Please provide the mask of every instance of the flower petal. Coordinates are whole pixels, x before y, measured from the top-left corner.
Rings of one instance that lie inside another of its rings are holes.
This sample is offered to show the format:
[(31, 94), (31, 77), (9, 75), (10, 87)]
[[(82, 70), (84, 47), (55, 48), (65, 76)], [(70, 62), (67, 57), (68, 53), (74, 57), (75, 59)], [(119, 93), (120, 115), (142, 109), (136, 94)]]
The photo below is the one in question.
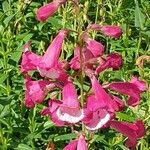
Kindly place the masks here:
[(88, 150), (87, 145), (85, 139), (83, 135), (80, 135), (77, 146), (77, 150)]
[(133, 76), (130, 82), (131, 83), (135, 84), (139, 89), (141, 91), (145, 91), (147, 89), (146, 82), (139, 80), (138, 78), (134, 76), (134, 78)]
[(62, 94), (63, 96), (63, 105), (68, 107), (75, 108), (79, 108), (79, 103), (78, 99), (77, 92), (72, 82), (73, 81), (68, 81), (64, 87), (63, 88)]
[(110, 83), (108, 86), (109, 88), (123, 94), (130, 96), (128, 101), (128, 105), (133, 106), (133, 107), (139, 104), (140, 96), (140, 91), (136, 85), (132, 83), (126, 82), (113, 82), (115, 83)]
[(107, 107), (109, 111), (112, 111), (113, 113), (114, 110), (112, 106), (112, 101), (111, 97), (110, 97), (99, 83), (95, 77), (96, 76), (93, 76), (89, 79), (91, 79), (92, 86), (93, 92), (94, 90), (95, 97), (101, 104), (100, 103), (101, 107), (105, 107), (106, 108)]
[(53, 14), (57, 11), (60, 4), (56, 2), (53, 2), (49, 3), (41, 7), (37, 10), (36, 16), (37, 20), (42, 22), (47, 20), (49, 17), (53, 16)]
[(114, 38), (118, 38), (122, 35), (122, 31), (120, 27), (119, 26), (111, 25), (113, 26), (109, 25), (105, 25), (101, 27), (101, 32), (106, 36), (108, 36)]
[(77, 145), (78, 141), (79, 140), (74, 140), (70, 142), (63, 150), (76, 150)]
[(122, 56), (120, 54), (116, 53), (112, 53), (110, 54), (109, 54), (104, 62), (97, 68), (96, 69), (96, 74), (98, 74), (106, 69), (111, 68), (115, 69), (119, 69), (122, 64)]
[(29, 51), (30, 43), (32, 42), (27, 42), (24, 46), (24, 51), (22, 56), (21, 67), (21, 72), (26, 74), (28, 71), (32, 70), (36, 70), (39, 63), (40, 63), (41, 57), (42, 56), (39, 56), (34, 53)]
[(97, 42), (97, 41), (90, 38), (89, 37), (85, 32), (82, 37), (84, 41), (86, 44), (87, 49), (89, 49), (94, 56), (94, 57), (98, 57), (102, 55), (103, 55), (104, 51), (104, 46), (99, 42)]
[(65, 29), (61, 29), (63, 30), (60, 30), (58, 34), (54, 39), (46, 51), (40, 63), (39, 68), (47, 69), (47, 70), (53, 67), (56, 67), (58, 64), (58, 59), (61, 52), (61, 48), (63, 43), (64, 38), (66, 37), (69, 30)]
[[(77, 109), (79, 110), (77, 110), (66, 108), (66, 110), (59, 108), (58, 108), (56, 113), (59, 119), (59, 120), (64, 121), (69, 123), (73, 123), (73, 124), (78, 122), (82, 120), (84, 117), (83, 110)], [(74, 111), (72, 114), (72, 110), (74, 110)], [(69, 112), (70, 109), (71, 112)]]
[(25, 82), (26, 91), (25, 92), (27, 96), (28, 94), (30, 98), (34, 104), (38, 103), (42, 103), (46, 94), (46, 86), (50, 84), (50, 82), (46, 81), (39, 80), (37, 81), (32, 81), (29, 76), (30, 75), (26, 75)]

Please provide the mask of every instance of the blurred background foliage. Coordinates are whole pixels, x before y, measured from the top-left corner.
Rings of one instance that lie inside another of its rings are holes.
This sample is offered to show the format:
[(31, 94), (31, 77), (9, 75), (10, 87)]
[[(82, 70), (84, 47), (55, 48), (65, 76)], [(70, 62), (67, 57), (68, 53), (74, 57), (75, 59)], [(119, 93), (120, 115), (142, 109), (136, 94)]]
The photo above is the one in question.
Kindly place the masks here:
[[(148, 89), (142, 96), (141, 103), (138, 108), (128, 110), (122, 113), (117, 113), (116, 117), (120, 120), (129, 121), (133, 121), (138, 118), (142, 118), (144, 120), (147, 131), (145, 137), (139, 142), (137, 146), (139, 150), (148, 150), (150, 146), (148, 142), (150, 139), (150, 90), (149, 86), (150, 82), (150, 73), (149, 60), (145, 62), (143, 69), (135, 65), (138, 57), (143, 55), (150, 56), (150, 0), (81, 0), (78, 7), (73, 7), (70, 1), (63, 5), (46, 23), (40, 23), (36, 20), (35, 15), (37, 8), (51, 1), (48, 0), (0, 0), (0, 149), (2, 150), (9, 149), (28, 150), (33, 149), (37, 150), (46, 149), (47, 146), (52, 147), (55, 145), (56, 150), (61, 150), (71, 139), (75, 138), (75, 134), (71, 132), (71, 129), (67, 127), (59, 128), (55, 127), (49, 118), (44, 118), (40, 116), (39, 112), (43, 106), (39, 105), (31, 110), (26, 109), (23, 103), (24, 101), (24, 77), (20, 73), (19, 68), (23, 44), (31, 39), (32, 43), (32, 51), (42, 55), (52, 39), (61, 28), (67, 28), (75, 30), (85, 30), (88, 24), (92, 23), (116, 25), (120, 25), (123, 30), (123, 35), (121, 39), (117, 40), (107, 39), (96, 33), (91, 33), (92, 37), (100, 41), (105, 45), (107, 54), (115, 51), (121, 53), (123, 57), (124, 63), (123, 67), (118, 71), (107, 70), (101, 74), (99, 79), (104, 83), (118, 80), (129, 81), (132, 75), (140, 76), (140, 78), (147, 81)], [(127, 148), (123, 146), (124, 138), (119, 133), (115, 133), (113, 130), (105, 129), (96, 133), (91, 143), (90, 150), (126, 150)], [(63, 48), (64, 50), (61, 57), (69, 61), (72, 56), (75, 42), (77, 37), (72, 33), (66, 40)], [(76, 15), (79, 11), (79, 17)]]

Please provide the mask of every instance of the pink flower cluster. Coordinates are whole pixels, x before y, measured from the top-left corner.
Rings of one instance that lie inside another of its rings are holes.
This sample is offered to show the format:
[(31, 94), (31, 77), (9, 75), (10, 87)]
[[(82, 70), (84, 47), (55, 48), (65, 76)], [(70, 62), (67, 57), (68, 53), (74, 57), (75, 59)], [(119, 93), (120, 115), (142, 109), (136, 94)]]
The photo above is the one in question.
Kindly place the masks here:
[[(122, 34), (122, 29), (118, 26), (102, 25), (93, 24), (88, 26), (87, 30), (83, 32), (80, 38), (82, 44), (76, 44), (73, 58), (68, 62), (59, 60), (59, 55), (60, 57), (63, 42), (66, 37), (71, 31), (68, 29), (61, 29), (47, 49), (44, 55), (40, 56), (30, 51), (30, 42), (27, 42), (24, 46), (24, 50), (21, 63), (21, 71), (25, 76), (25, 106), (32, 109), (37, 104), (43, 102), (48, 93), (56, 88), (59, 89), (62, 97), (61, 99), (49, 99), (48, 106), (41, 111), (41, 115), (49, 115), (51, 120), (53, 121), (56, 126), (65, 126), (63, 125), (72, 126), (82, 123), (88, 131), (94, 131), (103, 128), (107, 128), (109, 127), (123, 134), (127, 139), (125, 143), (128, 148), (135, 148), (137, 140), (145, 135), (145, 129), (142, 121), (138, 120), (132, 123), (127, 122), (117, 121), (115, 117), (116, 112), (125, 110), (126, 103), (118, 97), (108, 92), (108, 90), (112, 90), (124, 95), (128, 96), (127, 105), (133, 107), (138, 105), (140, 101), (140, 96), (142, 92), (146, 90), (146, 86), (145, 82), (140, 80), (136, 77), (133, 77), (130, 82), (113, 82), (104, 86), (99, 83), (97, 76), (103, 71), (110, 68), (114, 70), (119, 69), (122, 65), (122, 56), (118, 53), (111, 53), (104, 57), (104, 45), (101, 43), (91, 38), (89, 32), (92, 30), (98, 31), (105, 36), (118, 39)], [(91, 84), (91, 91), (85, 96), (83, 109), (81, 103), (73, 82), (73, 78), (67, 73), (68, 69), (72, 69), (79, 74), (81, 70), (88, 77)], [(48, 19), (48, 17), (52, 16), (59, 6), (66, 2), (66, 0), (54, 0), (54, 1), (38, 9), (37, 14), (37, 19), (40, 21), (44, 21)], [(81, 134), (77, 138), (64, 148), (64, 150), (87, 150), (88, 146), (85, 141), (85, 135)], [(42, 79), (33, 81), (28, 73), (31, 71), (37, 71)]]

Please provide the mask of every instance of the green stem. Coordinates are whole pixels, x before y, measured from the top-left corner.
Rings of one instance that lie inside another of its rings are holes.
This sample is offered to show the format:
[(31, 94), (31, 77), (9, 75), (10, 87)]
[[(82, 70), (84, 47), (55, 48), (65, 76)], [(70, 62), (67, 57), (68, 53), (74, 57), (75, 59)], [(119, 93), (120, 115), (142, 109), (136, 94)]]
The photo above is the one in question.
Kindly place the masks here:
[(141, 44), (142, 38), (142, 36), (140, 32), (139, 37), (137, 48), (136, 55), (136, 60), (139, 56), (139, 52)]

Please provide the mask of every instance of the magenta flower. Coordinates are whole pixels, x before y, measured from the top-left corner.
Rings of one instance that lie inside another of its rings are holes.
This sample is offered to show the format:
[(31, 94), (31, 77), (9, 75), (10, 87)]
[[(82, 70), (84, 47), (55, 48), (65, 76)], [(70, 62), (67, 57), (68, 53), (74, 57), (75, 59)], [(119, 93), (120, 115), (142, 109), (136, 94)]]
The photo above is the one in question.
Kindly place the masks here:
[(32, 81), (29, 76), (30, 75), (26, 75), (25, 82), (25, 87), (26, 91), (25, 92), (25, 103), (26, 107), (27, 107), (31, 108), (35, 106), (35, 104), (40, 103), (42, 103), (43, 102), (48, 90), (50, 90), (54, 88), (55, 86), (55, 84), (51, 83), (48, 81), (39, 80), (37, 81)]
[(92, 85), (93, 92), (94, 90), (94, 95), (92, 95), (87, 98), (87, 102), (86, 107), (84, 110), (85, 118), (84, 116), (83, 122), (85, 125), (87, 129), (92, 130), (96, 130), (102, 127), (109, 121), (110, 121), (114, 114), (114, 110), (115, 111), (113, 107), (114, 105), (111, 98), (102, 87), (98, 82), (94, 76), (90, 77)]
[(59, 108), (58, 108), (56, 113), (58, 117), (61, 121), (64, 121), (70, 123), (74, 123), (72, 124), (79, 122), (82, 118), (83, 120), (84, 115), (83, 114), (83, 110), (80, 109), (80, 105), (78, 99), (76, 90), (72, 82), (70, 81), (67, 82), (69, 83), (65, 83), (67, 84), (63, 87), (62, 96), (62, 103)]
[(42, 114), (47, 114), (51, 115), (51, 118), (54, 123), (58, 126), (66, 124), (73, 124), (79, 122), (82, 118), (83, 120), (84, 115), (83, 114), (83, 110), (80, 109), (79, 101), (78, 100), (76, 91), (74, 86), (72, 82), (70, 81), (69, 80), (63, 88), (62, 95), (62, 101), (52, 101), (50, 100), (48, 108), (44, 109), (42, 112)]
[(119, 38), (122, 34), (122, 30), (119, 26), (111, 25), (103, 25), (103, 26), (96, 24), (92, 24), (88, 26), (88, 29), (90, 29), (94, 30), (99, 31), (106, 36), (107, 36), (114, 38)]
[(122, 56), (120, 54), (116, 53), (113, 53), (109, 54), (105, 60), (104, 60), (102, 64), (99, 64), (101, 65), (97, 67), (96, 70), (96, 74), (98, 74), (106, 69), (111, 68), (115, 69), (119, 69), (123, 62), (122, 61)]
[(64, 38), (67, 36), (68, 30), (64, 29), (65, 30), (60, 30), (60, 31), (53, 41), (52, 42), (46, 51), (46, 52), (43, 56), (39, 56), (31, 52), (29, 52), (29, 43), (25, 44), (24, 48), (24, 52), (22, 58), (21, 67), (21, 71), (25, 73), (26, 73), (31, 70), (36, 70), (36, 69), (40, 72), (41, 76), (47, 77), (49, 78), (63, 80), (65, 81), (67, 77), (67, 75), (63, 69), (62, 66), (62, 64), (58, 61), (60, 53), (61, 53), (61, 49), (63, 42)]
[(88, 150), (87, 145), (86, 143), (83, 135), (80, 135), (79, 139), (74, 140), (66, 146), (63, 150)]
[(28, 71), (32, 70), (36, 70), (39, 63), (40, 63), (41, 59), (41, 57), (35, 54), (30, 51), (29, 50), (29, 49), (31, 42), (27, 42), (24, 46), (24, 51), (22, 56), (21, 67), (21, 72), (26, 74)]
[(54, 1), (43, 6), (38, 9), (36, 15), (37, 20), (42, 22), (46, 21), (49, 17), (53, 16), (53, 15), (58, 9), (60, 5), (66, 2), (66, 0), (54, 0)]
[(108, 87), (109, 88), (118, 92), (129, 96), (128, 103), (128, 105), (133, 106), (133, 107), (138, 105), (140, 100), (140, 95), (142, 91), (146, 89), (143, 85), (144, 85), (142, 81), (142, 87), (142, 89), (140, 85), (139, 87), (139, 84), (141, 81), (138, 80), (138, 86), (137, 84), (137, 80), (136, 83), (133, 79), (132, 81), (131, 79), (132, 83), (128, 82), (114, 82), (109, 84)]
[(101, 27), (101, 32), (106, 36), (108, 36), (114, 38), (118, 38), (122, 35), (122, 31), (120, 27), (118, 26), (113, 26), (115, 25), (111, 26), (109, 25), (105, 25)]
[(94, 57), (98, 57), (102, 55), (103, 55), (104, 51), (104, 46), (99, 42), (97, 42), (97, 41), (90, 38), (87, 33), (84, 33), (82, 36), (83, 40), (86, 44), (86, 48), (89, 49), (94, 56)]
[(139, 120), (134, 123), (123, 122), (115, 121), (111, 121), (111, 124), (110, 124), (112, 128), (121, 133), (125, 136), (128, 137), (128, 138), (125, 143), (127, 147), (132, 148), (130, 149), (135, 148), (137, 141), (137, 139), (143, 137), (145, 134), (145, 128), (143, 122), (140, 120)]

